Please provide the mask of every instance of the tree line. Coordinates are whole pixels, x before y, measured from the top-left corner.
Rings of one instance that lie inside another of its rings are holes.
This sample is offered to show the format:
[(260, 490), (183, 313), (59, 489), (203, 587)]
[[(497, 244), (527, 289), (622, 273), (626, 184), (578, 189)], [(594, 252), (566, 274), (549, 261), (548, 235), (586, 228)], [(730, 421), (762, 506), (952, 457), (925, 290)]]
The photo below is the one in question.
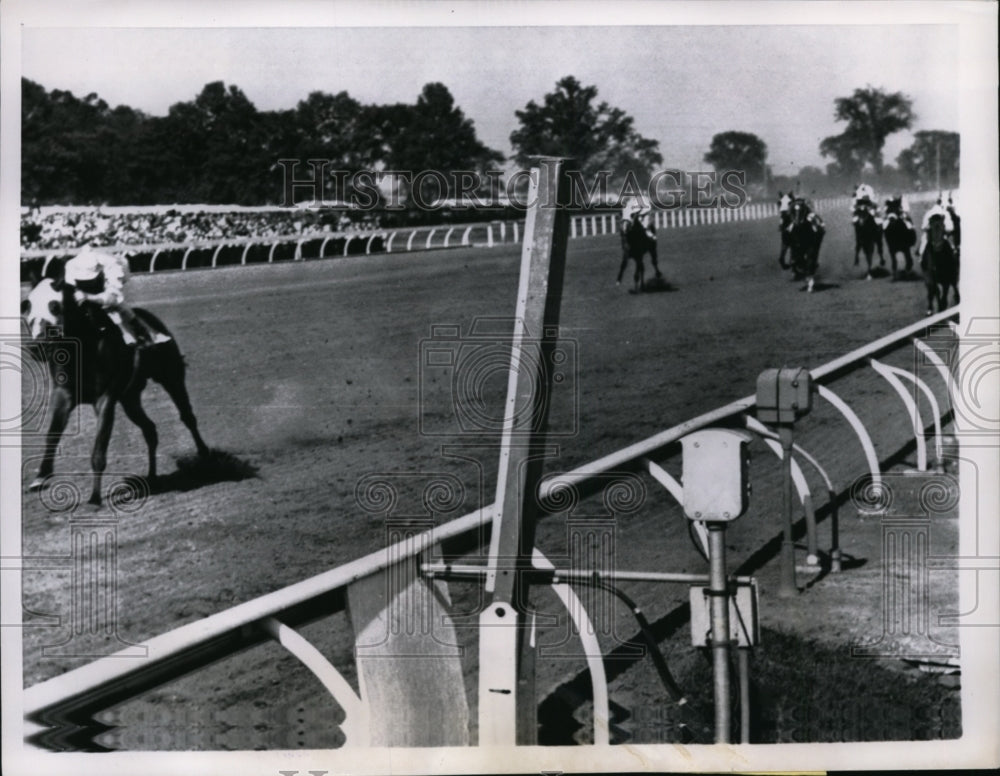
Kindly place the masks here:
[[(444, 83), (427, 83), (414, 103), (363, 104), (346, 93), (312, 92), (292, 109), (260, 112), (239, 88), (219, 81), (207, 84), (193, 100), (173, 104), (165, 116), (152, 116), (125, 105), (112, 108), (94, 92), (81, 98), (22, 78), (22, 202), (26, 204), (146, 205), (180, 203), (229, 204), (282, 204), (287, 166), (279, 160), (327, 160), (329, 167), (349, 174), (375, 170), (493, 171), (506, 161), (502, 153), (484, 144)], [(795, 180), (771, 175), (765, 141), (750, 132), (732, 131), (715, 134), (703, 159), (716, 170), (744, 170), (751, 192), (796, 186), (812, 194), (831, 187), (840, 190), (869, 171), (887, 181), (929, 188), (939, 180), (950, 188), (958, 183), (959, 138), (955, 132), (917, 131), (913, 144), (898, 156), (896, 168), (883, 164), (882, 149), (888, 135), (910, 127), (915, 118), (909, 97), (868, 87), (835, 101), (835, 119), (847, 123), (842, 134), (823, 139), (819, 151), (832, 159), (826, 170), (804, 167)], [(629, 177), (643, 186), (663, 163), (658, 141), (641, 136), (627, 112), (598, 99), (598, 88), (566, 75), (538, 102), (532, 100), (514, 114), (518, 124), (510, 136), (514, 164), (527, 168), (533, 155), (572, 156), (587, 181), (606, 170), (611, 191)], [(334, 176), (323, 179), (323, 199), (347, 200), (350, 183)], [(435, 196), (450, 197), (457, 192), (440, 190), (440, 181), (432, 181)], [(298, 175), (310, 177), (305, 163)], [(402, 202), (414, 199), (403, 190)]]

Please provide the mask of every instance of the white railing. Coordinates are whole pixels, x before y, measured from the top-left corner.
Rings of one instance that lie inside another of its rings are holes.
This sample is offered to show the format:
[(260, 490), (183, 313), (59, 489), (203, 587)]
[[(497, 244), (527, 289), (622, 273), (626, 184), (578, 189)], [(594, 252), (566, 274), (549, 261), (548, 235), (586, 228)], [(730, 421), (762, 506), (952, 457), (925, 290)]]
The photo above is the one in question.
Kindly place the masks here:
[[(343, 610), (352, 585), (406, 562), (412, 563), (439, 542), (463, 536), (472, 541), (494, 517), (497, 505), (493, 504), (303, 581), (148, 640), (143, 645), (147, 659), (131, 660), (108, 656), (26, 689), (23, 706), (31, 729), (44, 739), (47, 730), (139, 695), (174, 678), (270, 639), (278, 641), (303, 662), (345, 710), (359, 709), (366, 720), (366, 697), (358, 698), (334, 666), (293, 629)], [(656, 434), (564, 474), (543, 480), (540, 495), (552, 505), (571, 490), (600, 481), (602, 475), (624, 469), (645, 471), (679, 501), (683, 493), (680, 483), (655, 460), (675, 454), (674, 444), (689, 433), (718, 424), (743, 426), (774, 447), (774, 433), (754, 418), (755, 396), (747, 396)], [(921, 338), (932, 328), (947, 324), (953, 328), (959, 309), (953, 308), (906, 327), (812, 370), (819, 395), (841, 414), (859, 440), (870, 479), (868, 487), (876, 503), (882, 486), (880, 466), (869, 430), (830, 384), (848, 374), (871, 368), (873, 374), (885, 376), (887, 371), (879, 358), (912, 344), (926, 357), (934, 352)], [(793, 450), (793, 477), (805, 520), (810, 553), (816, 553), (816, 514), (824, 510), (831, 516), (831, 557), (834, 572), (838, 570), (836, 495), (845, 493), (852, 483), (835, 484), (821, 463), (822, 455), (812, 455), (797, 444)], [(951, 374), (940, 359), (932, 360), (931, 377), (944, 381), (951, 408), (946, 409), (931, 401), (935, 432), (939, 439), (941, 424), (955, 408)], [(830, 499), (822, 510), (814, 510), (812, 494), (799, 466), (800, 458), (818, 471)], [(926, 376), (891, 367), (894, 378), (902, 373), (926, 395), (933, 396)], [(927, 465), (922, 420), (914, 426), (920, 469)], [(910, 414), (916, 419), (913, 394), (897, 389)], [(367, 737), (363, 729), (347, 741), (351, 745), (366, 745)], [(357, 732), (357, 718), (348, 720)]]
[[(426, 226), (340, 232), (313, 232), (302, 234), (197, 240), (186, 242), (110, 246), (103, 250), (128, 255), (134, 272), (151, 272), (261, 263), (290, 260), (295, 261), (363, 254), (421, 251), (455, 247), (492, 247), (519, 243), (524, 229), (524, 221), (496, 221), (465, 224)], [(750, 202), (739, 208), (687, 208), (653, 211), (656, 229), (672, 229), (777, 218), (778, 204)], [(617, 234), (620, 217), (617, 212), (575, 216), (570, 219), (570, 238)], [(73, 256), (79, 249), (73, 245), (59, 248), (22, 250), (21, 262), (42, 259), (43, 270), (52, 259)], [(818, 213), (829, 213), (850, 208), (851, 197), (818, 198), (813, 204)], [(910, 202), (934, 201), (939, 195), (935, 192), (919, 192), (905, 195)]]

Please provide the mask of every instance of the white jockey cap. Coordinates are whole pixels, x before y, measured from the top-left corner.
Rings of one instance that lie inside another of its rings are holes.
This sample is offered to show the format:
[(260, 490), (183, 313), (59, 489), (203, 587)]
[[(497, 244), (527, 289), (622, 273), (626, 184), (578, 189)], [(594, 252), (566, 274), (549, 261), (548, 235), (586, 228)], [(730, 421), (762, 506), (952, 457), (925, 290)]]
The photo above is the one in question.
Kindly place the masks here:
[(624, 218), (629, 218), (636, 212), (640, 210), (640, 204), (635, 200), (630, 198), (624, 201), (622, 212)]
[(66, 282), (74, 285), (78, 282), (92, 281), (98, 277), (103, 269), (104, 263), (107, 259), (97, 252), (89, 250), (85, 250), (66, 263), (64, 269), (64, 275)]

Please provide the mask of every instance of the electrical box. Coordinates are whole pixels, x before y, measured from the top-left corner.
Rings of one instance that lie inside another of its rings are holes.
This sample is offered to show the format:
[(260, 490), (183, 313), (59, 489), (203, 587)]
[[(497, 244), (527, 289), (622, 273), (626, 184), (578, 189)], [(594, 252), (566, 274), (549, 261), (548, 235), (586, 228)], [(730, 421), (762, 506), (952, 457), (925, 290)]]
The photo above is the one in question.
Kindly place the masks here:
[[(755, 646), (759, 642), (758, 591), (755, 578), (737, 586), (734, 595), (729, 598), (729, 627), (730, 639), (741, 647)], [(698, 647), (709, 646), (711, 630), (711, 598), (708, 587), (691, 587), (690, 592), (690, 601), (692, 645)]]
[(688, 435), (681, 439), (683, 454), (683, 503), (685, 514), (691, 520), (724, 522), (735, 520), (745, 512), (749, 504), (749, 443), (753, 437), (746, 432), (723, 429), (705, 429)]
[(810, 372), (803, 368), (785, 368), (778, 369), (767, 369), (759, 375), (757, 383), (757, 417), (760, 422), (769, 423), (791, 424), (810, 411), (812, 404), (812, 384)]

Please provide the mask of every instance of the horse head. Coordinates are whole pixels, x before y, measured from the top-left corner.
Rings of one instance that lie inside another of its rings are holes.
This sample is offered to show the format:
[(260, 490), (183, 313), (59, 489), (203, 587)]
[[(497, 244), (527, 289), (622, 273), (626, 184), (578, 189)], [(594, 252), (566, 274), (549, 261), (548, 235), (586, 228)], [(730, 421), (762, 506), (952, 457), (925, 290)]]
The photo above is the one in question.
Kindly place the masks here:
[(66, 304), (64, 286), (59, 282), (46, 277), (35, 286), (21, 304), (21, 314), (27, 325), (31, 340), (39, 344), (49, 337), (53, 329), (63, 329)]
[(797, 198), (792, 201), (790, 208), (791, 212), (791, 216), (793, 223), (797, 225), (806, 223), (808, 216), (811, 211), (804, 199)]
[(929, 243), (935, 252), (939, 251), (945, 242), (945, 218), (943, 214), (933, 214), (928, 221), (928, 231)]

